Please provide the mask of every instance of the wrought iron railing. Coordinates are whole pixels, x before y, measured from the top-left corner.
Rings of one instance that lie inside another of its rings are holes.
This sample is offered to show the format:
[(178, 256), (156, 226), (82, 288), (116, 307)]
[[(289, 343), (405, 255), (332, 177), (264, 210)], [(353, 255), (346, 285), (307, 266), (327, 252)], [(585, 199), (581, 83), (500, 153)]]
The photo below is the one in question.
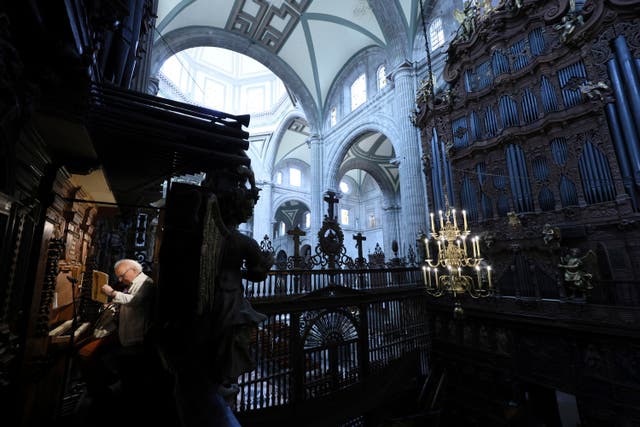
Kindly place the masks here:
[(402, 287), (407, 286), (423, 286), (422, 269), (415, 267), (401, 267), (389, 269), (355, 269), (333, 270), (271, 270), (265, 281), (259, 282), (244, 281), (245, 296), (250, 299), (267, 298), (282, 296), (299, 296), (312, 293), (329, 287), (338, 286), (355, 290), (361, 290)]
[(255, 338), (254, 347), (257, 364), (254, 370), (241, 376), (235, 410), (239, 414), (290, 405), (323, 397), (359, 384), (367, 378), (384, 370), (391, 363), (411, 352), (419, 352), (419, 366), (415, 367), (415, 376), (427, 375), (427, 365), (428, 329), (426, 323), (427, 316), (424, 301), (409, 289), (397, 289), (393, 295), (385, 294), (369, 295), (366, 301), (355, 303), (346, 288), (337, 287), (326, 293), (309, 294), (289, 303), (290, 310), (269, 311), (275, 305), (264, 301), (260, 303), (254, 300), (256, 309), (267, 314), (267, 318), (259, 327)]

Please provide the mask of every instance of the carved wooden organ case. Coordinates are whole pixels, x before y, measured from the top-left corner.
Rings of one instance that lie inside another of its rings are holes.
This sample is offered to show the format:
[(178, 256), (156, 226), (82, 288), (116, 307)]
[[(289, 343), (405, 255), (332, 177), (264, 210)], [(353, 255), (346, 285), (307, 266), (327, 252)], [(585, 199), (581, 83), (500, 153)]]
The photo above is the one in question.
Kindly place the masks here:
[[(508, 0), (474, 20), (473, 31), (459, 33), (449, 47), (443, 78), (448, 87), (435, 93), (418, 93), (419, 107), (416, 122), (422, 134), (425, 167), (431, 211), (443, 209), (445, 191), (450, 205), (467, 210), (472, 231), (482, 232), (499, 274), (508, 270), (512, 260), (500, 259), (500, 250), (538, 250), (549, 267), (556, 268), (558, 252), (574, 246), (598, 251), (598, 265), (612, 279), (630, 279), (637, 275), (638, 266), (632, 266), (639, 249), (637, 231), (640, 176), (640, 17), (640, 0), (611, 0), (589, 1), (576, 5), (568, 0), (522, 1)], [(557, 243), (543, 240), (545, 225), (559, 231)], [(556, 243), (556, 253), (550, 250), (550, 243)]]

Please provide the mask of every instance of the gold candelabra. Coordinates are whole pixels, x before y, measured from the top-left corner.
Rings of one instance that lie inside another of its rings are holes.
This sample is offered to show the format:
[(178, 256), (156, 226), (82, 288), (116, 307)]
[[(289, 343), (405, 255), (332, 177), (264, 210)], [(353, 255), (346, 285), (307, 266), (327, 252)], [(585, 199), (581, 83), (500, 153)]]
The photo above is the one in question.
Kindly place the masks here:
[[(426, 254), (425, 265), (423, 265), (423, 276), (427, 293), (433, 296), (439, 297), (450, 291), (454, 295), (467, 293), (474, 298), (486, 297), (493, 294), (492, 273), (491, 266), (487, 264), (481, 256), (479, 235), (469, 238), (471, 232), (468, 227), (466, 210), (462, 210), (463, 230), (459, 228), (456, 208), (450, 208), (445, 199), (445, 211), (439, 210), (439, 229), (436, 231), (436, 222), (434, 213), (430, 213), (431, 227), (431, 234), (424, 239)], [(435, 260), (431, 256), (431, 239), (435, 242), (437, 249)], [(471, 256), (469, 250), (471, 246)]]

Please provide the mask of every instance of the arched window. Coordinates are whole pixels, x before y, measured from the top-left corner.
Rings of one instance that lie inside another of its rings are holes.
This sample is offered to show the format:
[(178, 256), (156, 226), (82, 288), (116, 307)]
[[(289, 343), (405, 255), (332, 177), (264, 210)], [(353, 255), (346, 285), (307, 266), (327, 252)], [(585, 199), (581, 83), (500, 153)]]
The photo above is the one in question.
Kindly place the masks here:
[(282, 172), (277, 172), (276, 177), (276, 184), (280, 185), (282, 184), (283, 176)]
[(366, 77), (364, 73), (355, 80), (351, 86), (351, 110), (353, 111), (361, 105), (365, 103), (367, 99), (366, 88)]
[(330, 113), (330, 124), (332, 127), (336, 125), (337, 121), (337, 112), (336, 107), (332, 107)]
[(442, 21), (440, 18), (436, 18), (429, 26), (429, 37), (432, 51), (440, 47), (444, 44), (444, 33), (442, 25)]
[(286, 226), (284, 222), (280, 221), (278, 225), (278, 236), (285, 236), (286, 234)]
[(309, 229), (311, 224), (311, 216), (310, 212), (306, 212), (304, 216), (305, 226), (306, 229)]
[(349, 210), (347, 209), (342, 209), (340, 210), (341, 216), (341, 225), (349, 225)]
[(387, 84), (386, 69), (384, 65), (381, 65), (378, 69), (377, 74), (378, 90), (380, 90), (384, 88)]
[(350, 188), (346, 181), (341, 181), (339, 185), (341, 192), (347, 194), (350, 192)]
[(289, 183), (291, 186), (300, 187), (301, 185), (301, 173), (300, 169), (295, 168), (291, 167), (289, 170)]

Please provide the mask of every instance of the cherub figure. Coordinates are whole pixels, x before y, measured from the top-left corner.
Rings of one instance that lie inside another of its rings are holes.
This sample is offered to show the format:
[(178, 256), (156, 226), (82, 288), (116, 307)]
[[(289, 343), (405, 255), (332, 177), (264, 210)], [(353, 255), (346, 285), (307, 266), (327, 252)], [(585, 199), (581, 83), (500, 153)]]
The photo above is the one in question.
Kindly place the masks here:
[(554, 227), (549, 224), (550, 223), (545, 223), (542, 230), (543, 240), (545, 245), (549, 245), (552, 241), (561, 239), (560, 238), (560, 231), (558, 227)]
[(595, 253), (591, 250), (587, 251), (586, 255), (580, 256), (580, 248), (571, 248), (567, 254), (560, 259), (561, 263), (557, 265), (565, 271), (563, 277), (565, 286), (569, 289), (571, 298), (575, 297), (578, 292), (584, 294), (593, 289), (592, 279), (594, 275), (584, 270), (584, 265), (592, 256), (595, 260)]
[(523, 0), (510, 0), (507, 2), (507, 6), (509, 10), (513, 10), (518, 11), (523, 7)]
[(578, 27), (584, 24), (584, 19), (582, 15), (574, 12), (570, 12), (563, 17), (561, 23), (554, 25), (554, 30), (561, 32), (559, 37), (561, 42), (565, 43), (568, 39), (571, 34), (573, 34)]
[(481, 241), (484, 242), (484, 243), (487, 248), (491, 248), (495, 242), (496, 238), (495, 234), (489, 231), (485, 231), (481, 233)]
[(200, 186), (174, 184), (167, 199), (165, 228), (160, 256), (160, 283), (158, 288), (156, 344), (165, 366), (174, 375), (174, 393), (182, 427), (217, 425), (215, 419), (215, 401), (221, 396), (233, 402), (238, 389), (237, 378), (255, 367), (254, 342), (258, 326), (267, 317), (253, 309), (245, 297), (244, 282), (258, 282), (265, 279), (274, 262), (272, 251), (260, 247), (255, 240), (239, 231), (238, 225), (247, 221), (251, 216), (259, 194), (252, 170), (245, 166), (229, 167), (214, 170)]
[(511, 211), (507, 213), (509, 226), (514, 229), (520, 229), (522, 226), (521, 220), (518, 216), (515, 211)]
[(436, 97), (435, 103), (437, 104), (449, 106), (449, 107), (452, 105), (454, 96), (453, 91), (449, 88), (439, 93)]
[(418, 103), (428, 103), (431, 99), (433, 95), (433, 84), (432, 79), (428, 78), (424, 79), (420, 82), (420, 87), (417, 92), (417, 95), (416, 99)]
[(464, 3), (464, 7), (462, 11), (458, 10), (454, 10), (454, 15), (455, 19), (459, 22), (462, 32), (457, 35), (463, 40), (468, 39), (475, 31), (476, 27), (476, 23), (479, 11), (477, 6), (474, 1), (469, 0)]
[(604, 100), (604, 93), (602, 92), (609, 90), (609, 86), (605, 83), (601, 81), (596, 83), (587, 80), (580, 84), (578, 88), (582, 94), (590, 100)]

